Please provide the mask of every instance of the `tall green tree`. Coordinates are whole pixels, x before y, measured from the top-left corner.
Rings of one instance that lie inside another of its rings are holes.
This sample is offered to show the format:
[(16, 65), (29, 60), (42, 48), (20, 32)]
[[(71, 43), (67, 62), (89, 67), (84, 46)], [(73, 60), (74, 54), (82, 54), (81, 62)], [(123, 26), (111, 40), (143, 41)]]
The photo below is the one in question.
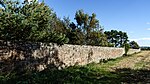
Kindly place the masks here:
[(72, 22), (71, 24), (70, 22), (69, 29), (67, 29), (67, 36), (69, 39), (69, 44), (72, 44), (83, 45), (84, 41), (84, 35), (82, 31), (80, 30), (82, 29), (77, 28), (76, 24), (75, 24)]
[(124, 44), (128, 42), (128, 37), (126, 32), (119, 31), (115, 30), (110, 30), (112, 31), (107, 31), (103, 32), (107, 35), (108, 42), (112, 44), (114, 44), (115, 47), (123, 47), (124, 45)]
[[(83, 12), (85, 11), (81, 10), (78, 10), (75, 15), (75, 19), (77, 23), (77, 27), (80, 28), (83, 33), (85, 38), (84, 37), (84, 41), (85, 39), (84, 44), (91, 45), (91, 44), (94, 45), (92, 44), (97, 42), (96, 41), (100, 40), (100, 38), (99, 36), (104, 36), (104, 35), (99, 35), (98, 37), (97, 33), (98, 34), (101, 34), (99, 33), (103, 34), (102, 33), (101, 29), (102, 31), (102, 27), (99, 25), (99, 21), (100, 20), (96, 19), (96, 14), (93, 13), (91, 16)], [(95, 37), (97, 35), (97, 36), (96, 40)]]
[(63, 43), (67, 42), (67, 39), (66, 39), (64, 34), (55, 32), (53, 26), (53, 22), (56, 17), (55, 18), (56, 14), (47, 6), (46, 6), (44, 2), (40, 3), (39, 3), (35, 0), (31, 1), (33, 2), (28, 2), (28, 0), (25, 0), (24, 3), (20, 3), (16, 0), (4, 0), (4, 3), (5, 7), (0, 14), (0, 35), (1, 39), (10, 40), (18, 40), (31, 41), (35, 41), (50, 42)]
[(132, 41), (129, 43), (131, 48), (135, 49), (139, 49), (140, 48), (137, 42), (133, 41)]

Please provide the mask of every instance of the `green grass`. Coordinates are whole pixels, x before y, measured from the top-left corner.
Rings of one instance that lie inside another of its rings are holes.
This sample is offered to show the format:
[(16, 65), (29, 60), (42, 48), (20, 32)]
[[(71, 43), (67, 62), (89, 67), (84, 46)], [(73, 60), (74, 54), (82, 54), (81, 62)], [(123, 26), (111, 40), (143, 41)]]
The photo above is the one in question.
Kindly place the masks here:
[[(14, 76), (9, 75), (9, 77), (5, 77), (1, 78), (1, 83), (5, 83), (6, 84), (10, 83), (12, 84), (12, 83), (16, 84), (14, 83), (21, 84), (32, 84), (30, 83), (39, 84), (47, 84), (47, 83), (49, 84), (54, 83), (52, 84), (57, 83), (85, 83), (89, 84), (94, 83), (110, 83), (116, 79), (118, 78), (116, 74), (106, 71), (99, 69), (93, 69), (87, 66), (73, 66), (75, 67), (70, 67), (66, 69), (62, 70), (52, 70), (48, 69), (44, 71), (40, 72), (25, 73), (21, 75), (21, 74), (16, 75), (18, 74), (12, 75)], [(120, 81), (116, 81), (114, 82), (118, 82)]]

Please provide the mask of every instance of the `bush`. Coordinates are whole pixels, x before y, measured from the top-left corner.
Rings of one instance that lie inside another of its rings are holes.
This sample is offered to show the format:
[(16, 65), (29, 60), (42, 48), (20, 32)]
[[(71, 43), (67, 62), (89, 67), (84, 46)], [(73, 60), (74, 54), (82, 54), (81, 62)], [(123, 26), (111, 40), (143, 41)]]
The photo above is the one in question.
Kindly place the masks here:
[(139, 49), (140, 48), (137, 42), (133, 41), (132, 41), (128, 44), (130, 44), (131, 48), (135, 49)]
[(130, 45), (127, 43), (126, 42), (124, 46), (125, 50), (125, 54), (123, 55), (127, 56), (127, 54), (130, 48)]

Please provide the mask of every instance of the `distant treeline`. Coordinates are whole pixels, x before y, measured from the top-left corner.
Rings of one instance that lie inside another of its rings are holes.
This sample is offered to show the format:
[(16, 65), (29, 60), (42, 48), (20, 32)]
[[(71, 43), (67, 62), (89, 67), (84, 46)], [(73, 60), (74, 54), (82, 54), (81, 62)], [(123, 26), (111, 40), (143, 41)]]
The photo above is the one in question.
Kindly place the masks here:
[(24, 3), (19, 2), (19, 0), (0, 0), (0, 39), (5, 40), (29, 41), (40, 42), (52, 42), (60, 44), (69, 43), (67, 44), (86, 45), (102, 46), (117, 47), (124, 47), (125, 45), (129, 46), (128, 45), (132, 48), (139, 48), (138, 44), (134, 41), (129, 42), (131, 41), (128, 40), (128, 36), (126, 32), (114, 30), (108, 31), (104, 31), (104, 27), (100, 25), (99, 21), (96, 17), (96, 16), (95, 12), (90, 15), (81, 10), (76, 11), (74, 19), (76, 21), (70, 21), (69, 17), (64, 17), (63, 19), (59, 18), (56, 14), (49, 6), (45, 5), (44, 0), (41, 4), (37, 0), (33, 0), (32, 2), (27, 1), (29, 0), (24, 0)]
[(150, 50), (150, 47), (140, 47), (142, 51), (143, 50)]

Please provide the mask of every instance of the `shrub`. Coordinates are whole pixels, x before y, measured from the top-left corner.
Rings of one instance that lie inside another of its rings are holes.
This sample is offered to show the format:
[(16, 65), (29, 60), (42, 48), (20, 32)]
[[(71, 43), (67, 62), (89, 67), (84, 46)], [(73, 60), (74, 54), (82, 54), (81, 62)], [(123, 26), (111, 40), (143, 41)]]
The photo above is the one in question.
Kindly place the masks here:
[(125, 50), (125, 54), (123, 55), (127, 56), (127, 54), (130, 48), (130, 45), (127, 43), (126, 42), (124, 46)]

